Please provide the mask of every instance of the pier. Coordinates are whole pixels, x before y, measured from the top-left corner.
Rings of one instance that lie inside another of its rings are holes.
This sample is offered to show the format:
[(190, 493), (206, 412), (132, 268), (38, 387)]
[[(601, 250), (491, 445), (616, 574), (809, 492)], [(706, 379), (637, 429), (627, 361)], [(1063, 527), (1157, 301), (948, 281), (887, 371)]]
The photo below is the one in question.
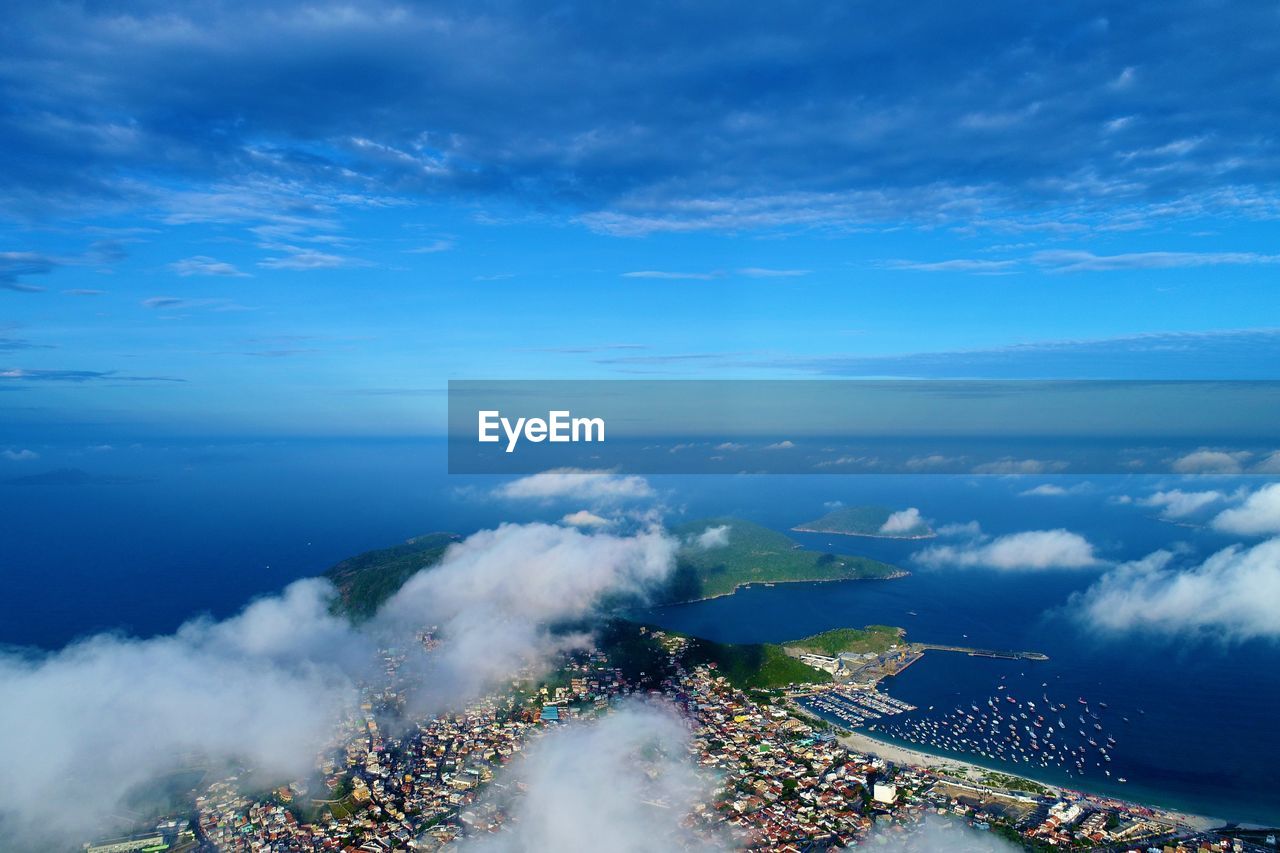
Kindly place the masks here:
[(929, 650), (946, 651), (966, 654), (970, 656), (1012, 660), (1047, 661), (1049, 657), (1042, 653), (1031, 651), (1005, 651), (936, 644), (919, 643), (914, 645), (922, 651)]

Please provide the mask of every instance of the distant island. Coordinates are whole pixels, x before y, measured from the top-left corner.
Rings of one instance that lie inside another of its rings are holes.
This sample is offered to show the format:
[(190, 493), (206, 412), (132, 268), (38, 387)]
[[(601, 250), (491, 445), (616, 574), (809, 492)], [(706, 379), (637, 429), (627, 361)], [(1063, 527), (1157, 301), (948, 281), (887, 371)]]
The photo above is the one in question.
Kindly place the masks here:
[(739, 587), (750, 584), (861, 579), (890, 579), (904, 576), (908, 573), (893, 565), (865, 557), (807, 550), (784, 534), (745, 520), (727, 517), (698, 520), (678, 526), (671, 531), (685, 543), (677, 555), (677, 565), (667, 589), (656, 599), (660, 604), (681, 603), (732, 594)]
[(62, 468), (43, 472), (4, 479), (0, 483), (19, 486), (69, 486), (92, 485), (118, 485), (144, 482), (143, 478), (126, 476), (93, 474), (77, 468)]
[[(662, 600), (697, 590), (695, 598), (729, 594), (741, 584), (895, 577), (902, 572), (888, 564), (864, 558), (807, 551), (782, 534), (740, 519), (714, 518), (684, 524), (671, 531), (685, 543), (678, 553), (676, 575)], [(712, 664), (733, 684), (742, 689), (774, 689), (794, 684), (822, 684), (832, 682), (832, 674), (801, 662), (800, 654), (881, 653), (903, 639), (902, 628), (875, 625), (860, 629), (842, 628), (782, 644), (766, 643), (734, 644), (689, 637), (688, 661)], [(439, 562), (449, 545), (462, 539), (455, 533), (432, 533), (387, 548), (368, 551), (337, 563), (323, 574), (338, 588), (333, 610), (359, 622), (368, 619), (414, 574)], [(601, 646), (627, 671), (657, 673), (665, 668), (667, 655), (652, 638), (653, 628), (623, 617), (608, 618), (599, 633)]]
[(817, 519), (799, 525), (791, 529), (797, 532), (824, 533), (842, 535), (900, 539), (921, 539), (934, 537), (936, 533), (914, 508), (897, 511), (878, 506), (840, 507)]
[[(893, 579), (908, 574), (896, 566), (869, 558), (807, 550), (782, 533), (745, 520), (725, 517), (699, 520), (676, 526), (670, 532), (683, 543), (677, 554), (677, 565), (666, 585), (652, 594), (652, 604), (676, 604), (731, 594), (740, 586), (751, 584), (860, 579)], [(334, 612), (344, 612), (357, 621), (367, 619), (417, 571), (437, 564), (449, 545), (462, 539), (455, 533), (433, 533), (413, 538), (397, 546), (370, 551), (341, 561), (323, 574), (339, 590)]]

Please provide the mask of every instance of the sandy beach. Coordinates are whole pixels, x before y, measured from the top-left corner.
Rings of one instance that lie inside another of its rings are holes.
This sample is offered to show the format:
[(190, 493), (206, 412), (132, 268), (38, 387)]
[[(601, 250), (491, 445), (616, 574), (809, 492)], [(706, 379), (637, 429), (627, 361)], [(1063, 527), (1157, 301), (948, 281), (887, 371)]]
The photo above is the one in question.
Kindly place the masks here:
[[(860, 731), (840, 735), (839, 741), (852, 751), (875, 756), (896, 764), (928, 768), (936, 772), (969, 784), (973, 784), (999, 791), (1004, 795), (1018, 797), (1029, 796), (1024, 792), (1011, 792), (1004, 794), (1004, 789), (983, 783), (984, 775), (993, 773), (1023, 779), (1055, 795), (1062, 793), (1060, 787), (1004, 770), (992, 770), (973, 763), (954, 758), (946, 758), (878, 739)], [(1215, 818), (1149, 806), (1158, 818), (1187, 827), (1203, 830), (1222, 825), (1223, 821)], [(1088, 795), (1108, 799), (1117, 799), (1106, 795)]]
[(890, 742), (879, 740), (859, 730), (839, 737), (840, 742), (852, 751), (877, 756), (893, 763), (921, 767), (926, 767), (962, 781), (980, 784), (985, 774), (996, 773), (1026, 780), (1030, 783), (1056, 793), (1059, 789), (1055, 786), (1032, 780), (1018, 774), (1005, 771), (995, 771), (961, 759), (937, 756), (927, 752), (910, 749)]

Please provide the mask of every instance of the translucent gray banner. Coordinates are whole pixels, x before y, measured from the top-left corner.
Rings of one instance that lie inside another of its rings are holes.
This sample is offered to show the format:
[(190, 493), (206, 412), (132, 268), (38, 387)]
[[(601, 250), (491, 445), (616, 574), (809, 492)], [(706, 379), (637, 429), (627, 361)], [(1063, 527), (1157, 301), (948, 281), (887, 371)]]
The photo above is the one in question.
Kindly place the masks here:
[(939, 473), (980, 475), (1152, 473), (1201, 474), (1280, 474), (1280, 381), (962, 381), (680, 380), (456, 380), (449, 383), (449, 469), (452, 474), (521, 474), (566, 467), (653, 474), (744, 473), (880, 474)]

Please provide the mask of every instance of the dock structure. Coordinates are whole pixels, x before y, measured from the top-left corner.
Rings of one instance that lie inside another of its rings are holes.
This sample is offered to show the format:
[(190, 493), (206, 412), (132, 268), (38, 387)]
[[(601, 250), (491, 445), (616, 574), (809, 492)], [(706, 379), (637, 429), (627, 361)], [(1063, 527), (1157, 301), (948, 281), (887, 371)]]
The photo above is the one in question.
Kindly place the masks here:
[(1029, 651), (1012, 651), (984, 649), (949, 645), (920, 643), (914, 645), (922, 651), (927, 650), (947, 651), (966, 654), (970, 656), (1012, 660), (1045, 661), (1049, 659), (1047, 655), (1039, 652)]

